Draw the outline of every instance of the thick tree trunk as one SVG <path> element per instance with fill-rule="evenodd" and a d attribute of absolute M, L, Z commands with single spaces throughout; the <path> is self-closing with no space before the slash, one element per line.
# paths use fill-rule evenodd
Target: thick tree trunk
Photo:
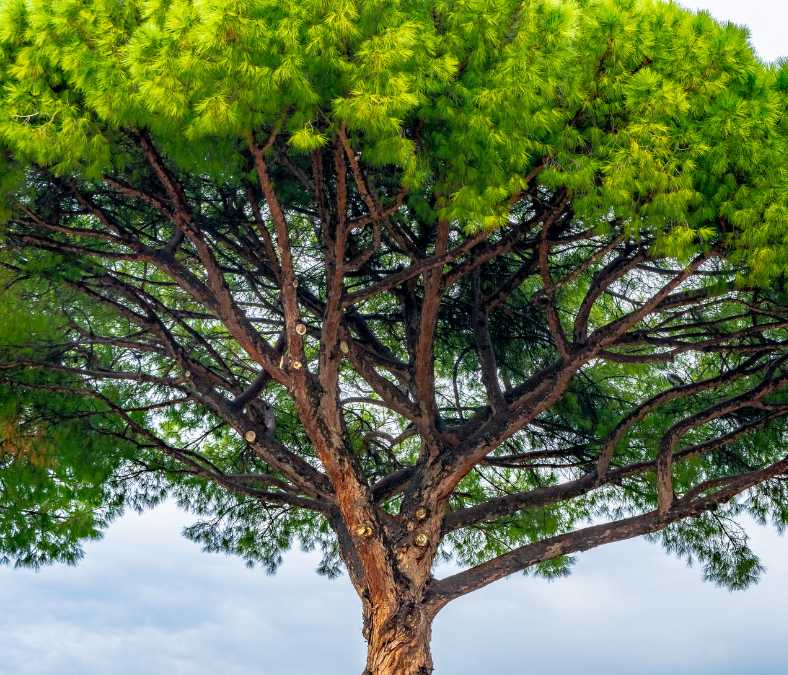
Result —
<path fill-rule="evenodd" d="M 432 659 L 430 649 L 432 616 L 421 610 L 406 606 L 400 605 L 367 614 L 365 635 L 368 642 L 368 653 L 366 669 L 362 675 L 430 675 L 433 671 Z"/>

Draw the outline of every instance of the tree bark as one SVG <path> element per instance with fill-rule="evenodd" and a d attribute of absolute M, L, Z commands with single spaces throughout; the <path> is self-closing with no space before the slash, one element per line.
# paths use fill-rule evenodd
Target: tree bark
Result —
<path fill-rule="evenodd" d="M 362 675 L 429 675 L 434 671 L 430 648 L 432 620 L 434 615 L 411 603 L 395 603 L 390 606 L 365 611 L 365 636 L 368 642 L 368 653 L 366 669 Z"/>

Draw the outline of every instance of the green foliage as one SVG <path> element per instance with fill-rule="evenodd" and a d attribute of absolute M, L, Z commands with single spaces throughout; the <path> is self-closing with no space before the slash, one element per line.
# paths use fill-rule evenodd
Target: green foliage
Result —
<path fill-rule="evenodd" d="M 122 442 L 110 435 L 121 430 L 89 397 L 78 395 L 78 381 L 68 374 L 48 373 L 23 369 L 16 376 L 16 385 L 0 384 L 0 562 L 35 567 L 55 561 L 73 563 L 82 556 L 80 541 L 99 538 L 102 529 L 121 512 L 126 501 L 112 480 L 124 458 Z M 48 357 L 43 347 L 47 339 L 57 335 L 58 322 L 19 303 L 20 294 L 5 292 L 0 307 L 0 352 L 5 362 L 10 351 L 17 358 Z"/>
<path fill-rule="evenodd" d="M 113 444 L 95 436 L 88 415 L 89 403 L 73 397 L 35 394 L 23 395 L 2 385 L 0 391 L 0 526 L 0 562 L 33 567 L 56 561 L 74 563 L 82 556 L 80 543 L 84 540 L 98 538 L 102 529 L 123 510 L 124 499 L 112 491 L 111 478 L 120 459 Z"/>
<path fill-rule="evenodd" d="M 673 525 L 654 537 L 662 542 L 666 549 L 684 559 L 690 564 L 697 561 L 703 565 L 705 579 L 731 590 L 742 590 L 757 582 L 764 569 L 758 558 L 748 546 L 748 537 L 740 525 L 730 518 L 735 514 L 736 509 L 727 509 L 734 512 L 726 514 L 719 511 Z"/>
<path fill-rule="evenodd" d="M 541 166 L 540 182 L 571 193 L 576 215 L 591 224 L 620 219 L 634 233 L 652 232 L 661 252 L 684 255 L 719 239 L 752 279 L 764 283 L 786 270 L 786 179 L 785 64 L 765 65 L 755 58 L 743 30 L 656 0 L 542 0 L 486 2 L 279 2 L 275 0 L 194 2 L 38 1 L 4 0 L 0 5 L 0 139 L 19 162 L 38 162 L 64 174 L 75 170 L 93 177 L 127 160 L 117 144 L 119 128 L 147 128 L 185 168 L 228 171 L 217 152 L 229 155 L 251 133 L 279 127 L 297 152 L 321 147 L 332 129 L 347 123 L 358 149 L 371 162 L 400 168 L 404 184 L 429 186 L 441 215 L 466 222 L 470 229 L 503 223 L 510 198 L 524 187 L 526 174 Z"/>
<path fill-rule="evenodd" d="M 323 518 L 313 512 L 285 507 L 277 508 L 261 507 L 259 500 L 238 498 L 222 488 L 200 481 L 187 481 L 177 486 L 173 492 L 182 507 L 201 519 L 184 529 L 185 536 L 202 545 L 204 551 L 239 555 L 250 568 L 259 565 L 269 574 L 274 573 L 282 562 L 282 556 L 297 540 L 303 550 L 312 550 L 318 546 L 324 555 L 317 571 L 329 577 L 337 576 L 341 569 L 334 535 Z"/>

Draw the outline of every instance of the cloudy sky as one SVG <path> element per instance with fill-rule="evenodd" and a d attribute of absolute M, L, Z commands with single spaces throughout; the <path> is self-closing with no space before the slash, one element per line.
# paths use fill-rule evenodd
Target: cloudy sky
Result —
<path fill-rule="evenodd" d="M 316 557 L 294 550 L 276 576 L 244 568 L 241 560 L 203 553 L 178 533 L 190 520 L 170 503 L 141 516 L 131 514 L 115 524 L 104 539 L 87 547 L 87 558 L 76 568 L 52 567 L 37 573 L 0 568 L 0 675 L 351 675 L 361 671 L 363 660 L 359 604 L 346 578 L 330 581 L 314 574 Z M 453 603 L 438 616 L 434 632 L 434 655 L 438 675 L 516 675 L 549 671 L 553 675 L 780 675 L 788 672 L 785 608 L 788 597 L 788 541 L 771 531 L 752 526 L 753 545 L 768 569 L 763 582 L 745 593 L 731 593 L 702 582 L 700 570 L 689 568 L 643 540 L 622 542 L 580 555 L 572 577 L 552 583 L 520 577 L 504 580 Z M 750 26 L 754 45 L 763 59 L 772 60 L 787 53 L 788 4 L 783 0 L 686 0 L 685 6 L 708 9 L 717 17 Z"/>

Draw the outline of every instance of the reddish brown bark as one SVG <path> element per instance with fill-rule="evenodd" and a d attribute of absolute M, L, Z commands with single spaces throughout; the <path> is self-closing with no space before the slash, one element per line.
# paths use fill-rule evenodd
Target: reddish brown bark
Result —
<path fill-rule="evenodd" d="M 365 618 L 369 626 L 365 632 L 368 642 L 367 664 L 363 675 L 428 675 L 434 671 L 430 648 L 432 618 L 431 614 L 410 601 L 393 596 L 388 602 L 367 612 Z"/>

